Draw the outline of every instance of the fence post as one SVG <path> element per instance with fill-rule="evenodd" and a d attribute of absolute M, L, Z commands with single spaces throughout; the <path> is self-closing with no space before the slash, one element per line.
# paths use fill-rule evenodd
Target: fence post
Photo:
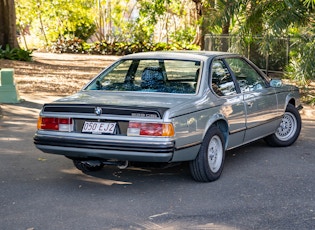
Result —
<path fill-rule="evenodd" d="M 287 40 L 286 55 L 286 64 L 288 67 L 289 64 L 290 59 L 289 61 L 290 58 L 290 35 L 288 35 Z"/>
<path fill-rule="evenodd" d="M 20 102 L 20 98 L 14 82 L 14 70 L 12 69 L 1 69 L 0 72 L 0 103 L 18 103 Z"/>

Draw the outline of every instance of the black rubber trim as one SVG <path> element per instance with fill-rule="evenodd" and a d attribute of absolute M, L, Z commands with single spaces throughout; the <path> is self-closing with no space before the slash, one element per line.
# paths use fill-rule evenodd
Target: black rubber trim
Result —
<path fill-rule="evenodd" d="M 171 144 L 163 145 L 138 144 L 116 143 L 103 141 L 99 142 L 91 140 L 79 140 L 62 138 L 50 137 L 44 137 L 36 135 L 34 137 L 34 145 L 57 146 L 61 147 L 84 148 L 92 149 L 109 150 L 128 151 L 141 152 L 147 152 L 162 153 L 166 153 L 173 152 L 175 145 L 173 141 Z"/>
<path fill-rule="evenodd" d="M 149 117 L 153 115 L 157 116 L 158 118 L 162 118 L 164 114 L 169 108 L 161 107 L 148 107 L 126 106 L 116 106 L 96 104 L 67 104 L 52 103 L 48 104 L 43 105 L 43 112 L 69 113 L 82 113 L 95 114 L 95 108 L 99 106 L 102 110 L 102 114 L 124 115 L 127 116 L 144 116 Z"/>

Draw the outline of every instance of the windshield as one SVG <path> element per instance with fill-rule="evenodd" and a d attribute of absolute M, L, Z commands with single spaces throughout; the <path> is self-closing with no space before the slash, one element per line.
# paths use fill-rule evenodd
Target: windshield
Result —
<path fill-rule="evenodd" d="M 196 93 L 197 84 L 199 79 L 200 61 L 169 60 L 159 59 L 133 59 L 131 60 L 122 60 L 116 63 L 104 72 L 87 86 L 84 90 L 125 91 L 143 91 L 156 92 L 180 94 L 192 94 Z"/>

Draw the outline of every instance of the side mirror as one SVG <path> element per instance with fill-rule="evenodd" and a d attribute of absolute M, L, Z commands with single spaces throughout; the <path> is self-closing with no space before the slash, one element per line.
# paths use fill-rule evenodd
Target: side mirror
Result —
<path fill-rule="evenodd" d="M 270 82 L 270 86 L 276 88 L 282 87 L 283 84 L 281 80 L 277 79 L 272 79 Z"/>

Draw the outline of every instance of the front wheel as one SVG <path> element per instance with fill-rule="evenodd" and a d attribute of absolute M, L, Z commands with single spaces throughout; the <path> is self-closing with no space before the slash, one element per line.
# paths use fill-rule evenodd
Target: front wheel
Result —
<path fill-rule="evenodd" d="M 225 156 L 225 152 L 224 143 L 225 143 L 223 134 L 218 127 L 212 126 L 207 132 L 202 143 L 198 154 L 196 159 L 190 162 L 190 168 L 191 174 L 194 180 L 201 182 L 209 182 L 217 180 L 220 176 L 222 172 Z"/>
<path fill-rule="evenodd" d="M 274 134 L 268 136 L 264 139 L 268 145 L 278 147 L 284 147 L 292 145 L 297 139 L 300 133 L 301 129 L 301 123 L 302 123 L 300 115 L 298 110 L 292 104 L 288 104 L 288 105 L 279 126 Z"/>

